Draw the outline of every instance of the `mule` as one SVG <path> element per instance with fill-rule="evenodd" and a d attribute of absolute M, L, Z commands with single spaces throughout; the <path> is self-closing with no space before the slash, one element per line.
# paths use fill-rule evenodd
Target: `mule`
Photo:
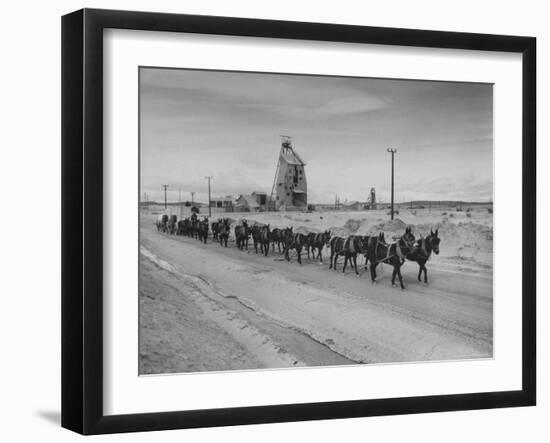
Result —
<path fill-rule="evenodd" d="M 354 270 L 356 275 L 359 275 L 357 265 L 357 257 L 360 253 L 365 256 L 365 268 L 366 270 L 368 259 L 368 243 L 371 237 L 366 235 L 364 236 L 351 236 L 346 239 L 346 243 L 344 245 L 344 258 L 345 258 L 343 267 L 342 271 L 344 274 L 348 263 L 352 266 Z"/>
<path fill-rule="evenodd" d="M 183 220 L 182 235 L 184 235 L 188 237 L 191 237 L 193 233 L 192 230 L 192 223 L 189 217 Z"/>
<path fill-rule="evenodd" d="M 211 223 L 212 239 L 214 241 L 218 240 L 218 235 L 221 222 L 221 219 L 218 219 L 220 220 Z"/>
<path fill-rule="evenodd" d="M 197 233 L 199 241 L 203 242 L 205 244 L 207 243 L 209 227 L 208 218 L 205 217 L 202 221 L 198 222 L 198 228 Z"/>
<path fill-rule="evenodd" d="M 271 231 L 270 239 L 271 241 L 271 246 L 273 250 L 275 250 L 275 246 L 276 244 L 278 248 L 278 252 L 281 253 L 281 245 L 283 242 L 283 229 L 275 228 Z"/>
<path fill-rule="evenodd" d="M 302 265 L 301 255 L 302 249 L 306 246 L 307 242 L 306 235 L 299 233 L 294 233 L 291 227 L 290 229 L 285 230 L 284 239 L 284 256 L 287 261 L 290 262 L 289 254 L 291 249 L 293 249 L 296 251 L 299 265 Z"/>
<path fill-rule="evenodd" d="M 343 250 L 345 242 L 346 239 L 342 237 L 338 236 L 335 236 L 331 238 L 329 243 L 330 247 L 330 260 L 329 269 L 332 269 L 335 261 L 335 256 L 341 252 Z"/>
<path fill-rule="evenodd" d="M 250 228 L 250 232 L 253 244 L 254 249 L 256 254 L 258 253 L 258 245 L 260 245 L 260 234 L 262 226 L 258 225 L 255 225 Z"/>
<path fill-rule="evenodd" d="M 218 237 L 220 245 L 220 246 L 224 246 L 227 247 L 228 240 L 230 231 L 230 227 L 229 220 L 225 218 L 225 219 L 220 220 L 222 221 L 218 224 Z"/>
<path fill-rule="evenodd" d="M 179 220 L 177 223 L 176 235 L 179 236 L 180 236 L 184 235 L 185 229 L 185 220 Z"/>
<path fill-rule="evenodd" d="M 160 214 L 157 219 L 156 223 L 157 231 L 159 231 L 166 232 L 166 228 L 168 221 L 168 215 L 166 214 Z"/>
<path fill-rule="evenodd" d="M 441 250 L 439 249 L 440 243 L 440 239 L 438 235 L 438 228 L 434 232 L 431 228 L 430 234 L 425 237 L 421 236 L 420 240 L 414 244 L 411 252 L 406 256 L 407 260 L 416 262 L 419 266 L 419 271 L 417 277 L 418 281 L 422 281 L 421 277 L 424 272 L 424 283 L 428 284 L 426 263 L 429 259 L 433 251 L 437 256 Z"/>
<path fill-rule="evenodd" d="M 169 234 L 173 234 L 176 232 L 177 226 L 177 215 L 173 214 L 169 217 L 169 218 L 166 229 Z"/>
<path fill-rule="evenodd" d="M 268 255 L 270 244 L 270 239 L 271 233 L 269 224 L 267 224 L 258 228 L 257 235 L 255 242 L 255 247 L 257 242 L 260 246 L 261 252 L 266 256 Z"/>
<path fill-rule="evenodd" d="M 357 254 L 366 254 L 369 238 L 369 236 L 364 236 L 352 235 L 344 239 L 341 237 L 336 237 L 340 239 L 333 242 L 331 240 L 331 264 L 329 268 L 336 270 L 338 257 L 343 255 L 345 259 L 342 272 L 345 272 L 348 263 L 348 261 L 355 271 L 356 275 L 359 275 L 357 267 Z"/>
<path fill-rule="evenodd" d="M 414 241 L 414 236 L 408 227 L 405 234 L 400 237 L 392 244 L 386 244 L 384 234 L 380 233 L 378 237 L 371 237 L 368 244 L 368 259 L 370 263 L 371 282 L 376 283 L 376 269 L 379 263 L 385 263 L 390 264 L 393 268 L 391 282 L 395 286 L 395 278 L 398 277 L 401 289 L 405 289 L 401 272 L 401 267 L 405 261 L 405 257 L 412 251 L 412 245 Z"/>
<path fill-rule="evenodd" d="M 310 257 L 310 250 L 314 259 L 318 258 L 320 263 L 323 263 L 322 258 L 322 251 L 323 247 L 330 245 L 331 231 L 329 230 L 322 233 L 309 233 L 307 236 L 307 248 L 308 260 Z M 315 258 L 315 248 L 318 252 Z"/>
<path fill-rule="evenodd" d="M 248 252 L 248 241 L 250 233 L 250 229 L 246 220 L 243 220 L 241 225 L 236 226 L 234 231 L 235 233 L 236 244 L 239 250 L 243 250 L 245 247 Z"/>

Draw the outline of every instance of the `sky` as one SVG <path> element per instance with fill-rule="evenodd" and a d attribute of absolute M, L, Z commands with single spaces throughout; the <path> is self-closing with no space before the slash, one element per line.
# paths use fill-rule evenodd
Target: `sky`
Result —
<path fill-rule="evenodd" d="M 493 201 L 493 85 L 485 84 L 236 72 L 150 68 L 140 68 L 140 121 L 141 199 L 147 191 L 150 200 L 163 201 L 162 184 L 168 184 L 168 201 L 187 200 L 194 191 L 196 201 L 207 201 L 207 176 L 212 176 L 212 196 L 220 196 L 261 191 L 271 193 L 280 147 L 280 135 L 290 135 L 295 149 L 306 164 L 309 203 L 330 203 L 338 195 L 341 201 L 366 201 L 371 188 L 375 187 L 378 200 L 389 201 L 391 186 L 391 157 L 386 148 L 395 148 L 395 201 L 438 200 Z"/>

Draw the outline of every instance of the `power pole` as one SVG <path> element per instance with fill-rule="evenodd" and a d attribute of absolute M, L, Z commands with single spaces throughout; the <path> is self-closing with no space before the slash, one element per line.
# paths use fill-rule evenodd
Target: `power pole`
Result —
<path fill-rule="evenodd" d="M 209 217 L 211 217 L 211 178 L 212 180 L 213 176 L 207 176 L 205 177 L 208 181 L 208 203 L 209 213 Z"/>
<path fill-rule="evenodd" d="M 162 185 L 162 186 L 164 189 L 164 203 L 165 211 L 167 208 L 167 191 L 168 185 Z"/>
<path fill-rule="evenodd" d="M 387 152 L 391 153 L 392 160 L 391 177 L 391 220 L 395 219 L 394 218 L 394 156 L 397 151 L 398 150 L 391 148 L 387 148 Z"/>
<path fill-rule="evenodd" d="M 194 196 L 195 192 L 191 192 L 192 203 L 191 201 L 192 207 L 194 204 Z"/>

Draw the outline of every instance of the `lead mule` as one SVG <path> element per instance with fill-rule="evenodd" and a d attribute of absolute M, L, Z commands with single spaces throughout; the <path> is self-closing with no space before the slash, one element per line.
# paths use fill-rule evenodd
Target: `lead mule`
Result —
<path fill-rule="evenodd" d="M 408 260 L 417 262 L 419 266 L 418 281 L 422 281 L 421 278 L 423 272 L 424 274 L 424 283 L 428 284 L 426 263 L 430 258 L 432 251 L 437 255 L 439 254 L 440 239 L 438 236 L 438 229 L 434 232 L 432 228 L 430 234 L 426 237 L 422 236 L 419 242 L 415 243 L 411 252 L 406 257 Z"/>

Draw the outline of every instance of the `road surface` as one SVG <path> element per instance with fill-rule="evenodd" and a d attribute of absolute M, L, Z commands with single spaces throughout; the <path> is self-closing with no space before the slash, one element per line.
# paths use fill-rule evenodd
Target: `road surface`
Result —
<path fill-rule="evenodd" d="M 151 223 L 144 222 L 140 231 L 140 373 L 190 372 L 319 365 L 330 365 L 483 358 L 492 358 L 493 333 L 492 271 L 469 272 L 468 267 L 438 266 L 437 255 L 428 264 L 429 286 L 416 281 L 417 265 L 409 261 L 402 267 L 406 291 L 390 285 L 391 267 L 381 266 L 377 284 L 372 284 L 365 270 L 358 278 L 350 269 L 344 273 L 327 269 L 328 265 L 305 259 L 301 267 L 294 258 L 290 264 L 282 259 L 282 254 L 270 252 L 269 256 L 238 250 L 231 241 L 227 249 L 209 241 L 206 245 L 194 239 L 158 233 Z"/>

